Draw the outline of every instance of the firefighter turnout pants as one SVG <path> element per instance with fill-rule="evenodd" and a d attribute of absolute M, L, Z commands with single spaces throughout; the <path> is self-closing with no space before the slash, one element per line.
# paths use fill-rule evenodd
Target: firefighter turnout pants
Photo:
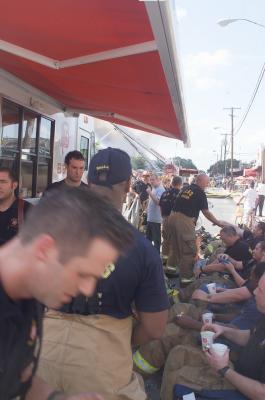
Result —
<path fill-rule="evenodd" d="M 49 310 L 44 319 L 44 328 L 43 343 L 38 371 L 38 375 L 57 390 L 61 390 L 68 394 L 72 394 L 80 392 L 96 392 L 102 395 L 105 400 L 145 400 L 146 396 L 143 386 L 142 378 L 133 371 L 133 365 L 131 348 L 132 318 L 118 319 L 103 315 L 90 315 L 86 316 L 73 314 L 67 314 Z"/>
<path fill-rule="evenodd" d="M 196 239 L 194 219 L 187 216 L 179 212 L 172 212 L 168 220 L 169 249 L 169 252 L 167 266 L 171 267 L 178 266 L 180 271 L 180 276 L 181 280 L 190 280 L 193 276 L 193 270 L 195 259 L 197 252 Z"/>

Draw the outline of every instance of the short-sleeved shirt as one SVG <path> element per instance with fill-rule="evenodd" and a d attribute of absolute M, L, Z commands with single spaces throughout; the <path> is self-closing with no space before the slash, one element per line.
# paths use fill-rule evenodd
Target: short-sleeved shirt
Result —
<path fill-rule="evenodd" d="M 258 381 L 265 384 L 265 316 L 263 315 L 252 332 L 249 340 L 247 344 L 241 350 L 238 361 L 235 364 L 235 370 L 239 373 L 245 376 Z"/>
<path fill-rule="evenodd" d="M 173 208 L 173 206 L 180 191 L 179 190 L 179 189 L 174 188 L 170 188 L 166 190 L 165 190 L 160 199 L 159 205 L 160 205 L 162 217 L 166 217 L 169 216 Z"/>
<path fill-rule="evenodd" d="M 36 300 L 23 300 L 15 302 L 8 297 L 0 284 L 0 400 L 6 400 L 13 399 L 18 395 L 23 399 L 31 384 L 32 379 L 35 373 L 38 361 L 41 341 L 43 308 Z"/>
<path fill-rule="evenodd" d="M 225 253 L 235 260 L 238 261 L 246 261 L 251 259 L 252 257 L 252 253 L 250 248 L 248 244 L 243 240 L 239 238 L 234 244 L 226 248 Z"/>
<path fill-rule="evenodd" d="M 245 302 L 239 313 L 230 323 L 235 326 L 239 329 L 244 330 L 252 329 L 255 327 L 262 316 L 262 314 L 257 308 L 256 301 L 254 297 L 251 298 Z"/>
<path fill-rule="evenodd" d="M 208 203 L 207 198 L 205 193 L 199 186 L 195 184 L 191 184 L 185 188 L 181 190 L 181 191 L 177 197 L 175 203 L 173 207 L 173 211 L 180 212 L 185 215 L 192 218 L 198 219 L 199 214 L 201 210 L 208 210 Z"/>
<path fill-rule="evenodd" d="M 141 202 L 143 202 L 147 200 L 149 196 L 146 190 L 148 189 L 146 188 L 151 188 L 151 185 L 148 183 L 143 182 L 142 180 L 137 180 L 139 181 L 136 181 L 132 187 L 132 188 L 139 196 Z"/>
<path fill-rule="evenodd" d="M 108 276 L 98 282 L 96 293 L 93 298 L 89 299 L 83 296 L 79 296 L 69 304 L 64 306 L 60 311 L 87 315 L 90 314 L 102 314 L 121 319 L 132 315 L 132 306 L 135 306 L 137 311 L 146 312 L 157 312 L 166 310 L 170 307 L 166 291 L 161 260 L 156 250 L 146 238 L 134 228 L 135 243 L 127 255 L 119 258 L 114 268 L 111 268 Z"/>
<path fill-rule="evenodd" d="M 250 278 L 251 272 L 256 265 L 257 261 L 252 258 L 251 259 L 243 261 L 242 262 L 243 267 L 242 269 L 237 271 L 242 278 L 246 280 L 248 280 Z"/>
<path fill-rule="evenodd" d="M 147 211 L 147 221 L 149 222 L 160 223 L 162 222 L 162 218 L 160 206 L 155 203 L 151 197 L 150 195 L 149 198 L 149 199 Z M 165 191 L 164 187 L 160 186 L 157 187 L 152 189 L 152 193 L 159 201 L 162 195 Z"/>
<path fill-rule="evenodd" d="M 44 192 L 45 195 L 45 192 L 56 189 L 58 190 L 62 189 L 67 188 L 70 186 L 66 184 L 65 179 L 63 180 L 49 184 Z M 80 187 L 84 188 L 88 187 L 85 183 L 81 181 L 80 186 Z"/>
<path fill-rule="evenodd" d="M 18 232 L 19 228 L 18 207 L 19 202 L 17 198 L 10 207 L 5 211 L 0 211 L 0 246 L 4 244 L 8 241 L 12 239 Z M 25 201 L 23 201 L 23 212 L 24 218 L 28 211 L 32 206 L 29 202 Z"/>
<path fill-rule="evenodd" d="M 244 204 L 244 208 L 247 209 L 254 209 L 256 204 L 256 201 L 258 197 L 258 194 L 256 190 L 251 188 L 247 189 L 243 194 L 244 198 L 245 196 Z"/>

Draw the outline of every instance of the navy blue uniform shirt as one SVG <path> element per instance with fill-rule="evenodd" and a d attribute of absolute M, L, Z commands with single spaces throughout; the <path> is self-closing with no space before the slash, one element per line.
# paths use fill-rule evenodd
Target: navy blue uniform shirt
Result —
<path fill-rule="evenodd" d="M 110 267 L 105 279 L 101 279 L 98 283 L 96 292 L 92 298 L 87 298 L 83 296 L 79 296 L 71 303 L 63 307 L 60 311 L 85 315 L 94 314 L 102 314 L 111 316 L 117 318 L 125 318 L 132 315 L 132 306 L 135 306 L 137 311 L 146 312 L 159 312 L 170 308 L 165 286 L 163 270 L 161 260 L 156 250 L 146 238 L 134 228 L 135 243 L 126 256 L 119 258 L 114 267 Z"/>

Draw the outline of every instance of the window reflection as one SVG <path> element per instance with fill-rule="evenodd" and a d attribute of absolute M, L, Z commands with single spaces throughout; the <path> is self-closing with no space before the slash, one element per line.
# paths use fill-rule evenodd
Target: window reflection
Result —
<path fill-rule="evenodd" d="M 50 155 L 51 149 L 51 129 L 52 125 L 51 121 L 47 119 L 42 117 L 41 120 L 40 129 L 39 148 L 39 154 L 42 155 Z"/>
<path fill-rule="evenodd" d="M 23 126 L 22 145 L 22 151 L 26 150 L 30 150 L 33 153 L 37 152 L 36 151 L 36 141 L 37 121 L 37 115 L 29 111 L 25 111 L 24 114 Z"/>
<path fill-rule="evenodd" d="M 25 197 L 40 196 L 48 184 L 51 177 L 53 138 L 52 134 L 53 128 L 53 121 L 21 106 L 13 103 L 8 100 L 3 99 L 0 105 L 0 166 L 4 166 L 12 169 L 19 178 L 20 197 Z"/>
<path fill-rule="evenodd" d="M 1 109 L 2 111 L 2 119 L 1 140 L 0 147 L 1 151 L 1 155 L 8 158 L 15 157 L 15 154 L 18 150 L 18 146 L 19 124 L 19 108 L 15 105 L 11 103 L 3 101 Z"/>

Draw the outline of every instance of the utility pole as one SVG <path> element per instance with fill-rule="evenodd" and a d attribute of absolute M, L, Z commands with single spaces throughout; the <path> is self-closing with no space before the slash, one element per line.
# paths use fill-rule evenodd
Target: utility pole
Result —
<path fill-rule="evenodd" d="M 224 110 L 230 110 L 231 112 L 231 114 L 229 114 L 231 118 L 231 168 L 230 172 L 231 174 L 231 189 L 233 189 L 234 185 L 233 165 L 234 149 L 234 119 L 235 115 L 234 114 L 234 110 L 238 110 L 242 108 L 233 107 L 229 107 L 231 108 L 224 108 Z"/>
<path fill-rule="evenodd" d="M 224 143 L 224 176 L 226 179 L 227 175 L 227 165 L 226 161 L 227 149 L 227 138 L 228 134 L 224 134 L 225 138 Z"/>

